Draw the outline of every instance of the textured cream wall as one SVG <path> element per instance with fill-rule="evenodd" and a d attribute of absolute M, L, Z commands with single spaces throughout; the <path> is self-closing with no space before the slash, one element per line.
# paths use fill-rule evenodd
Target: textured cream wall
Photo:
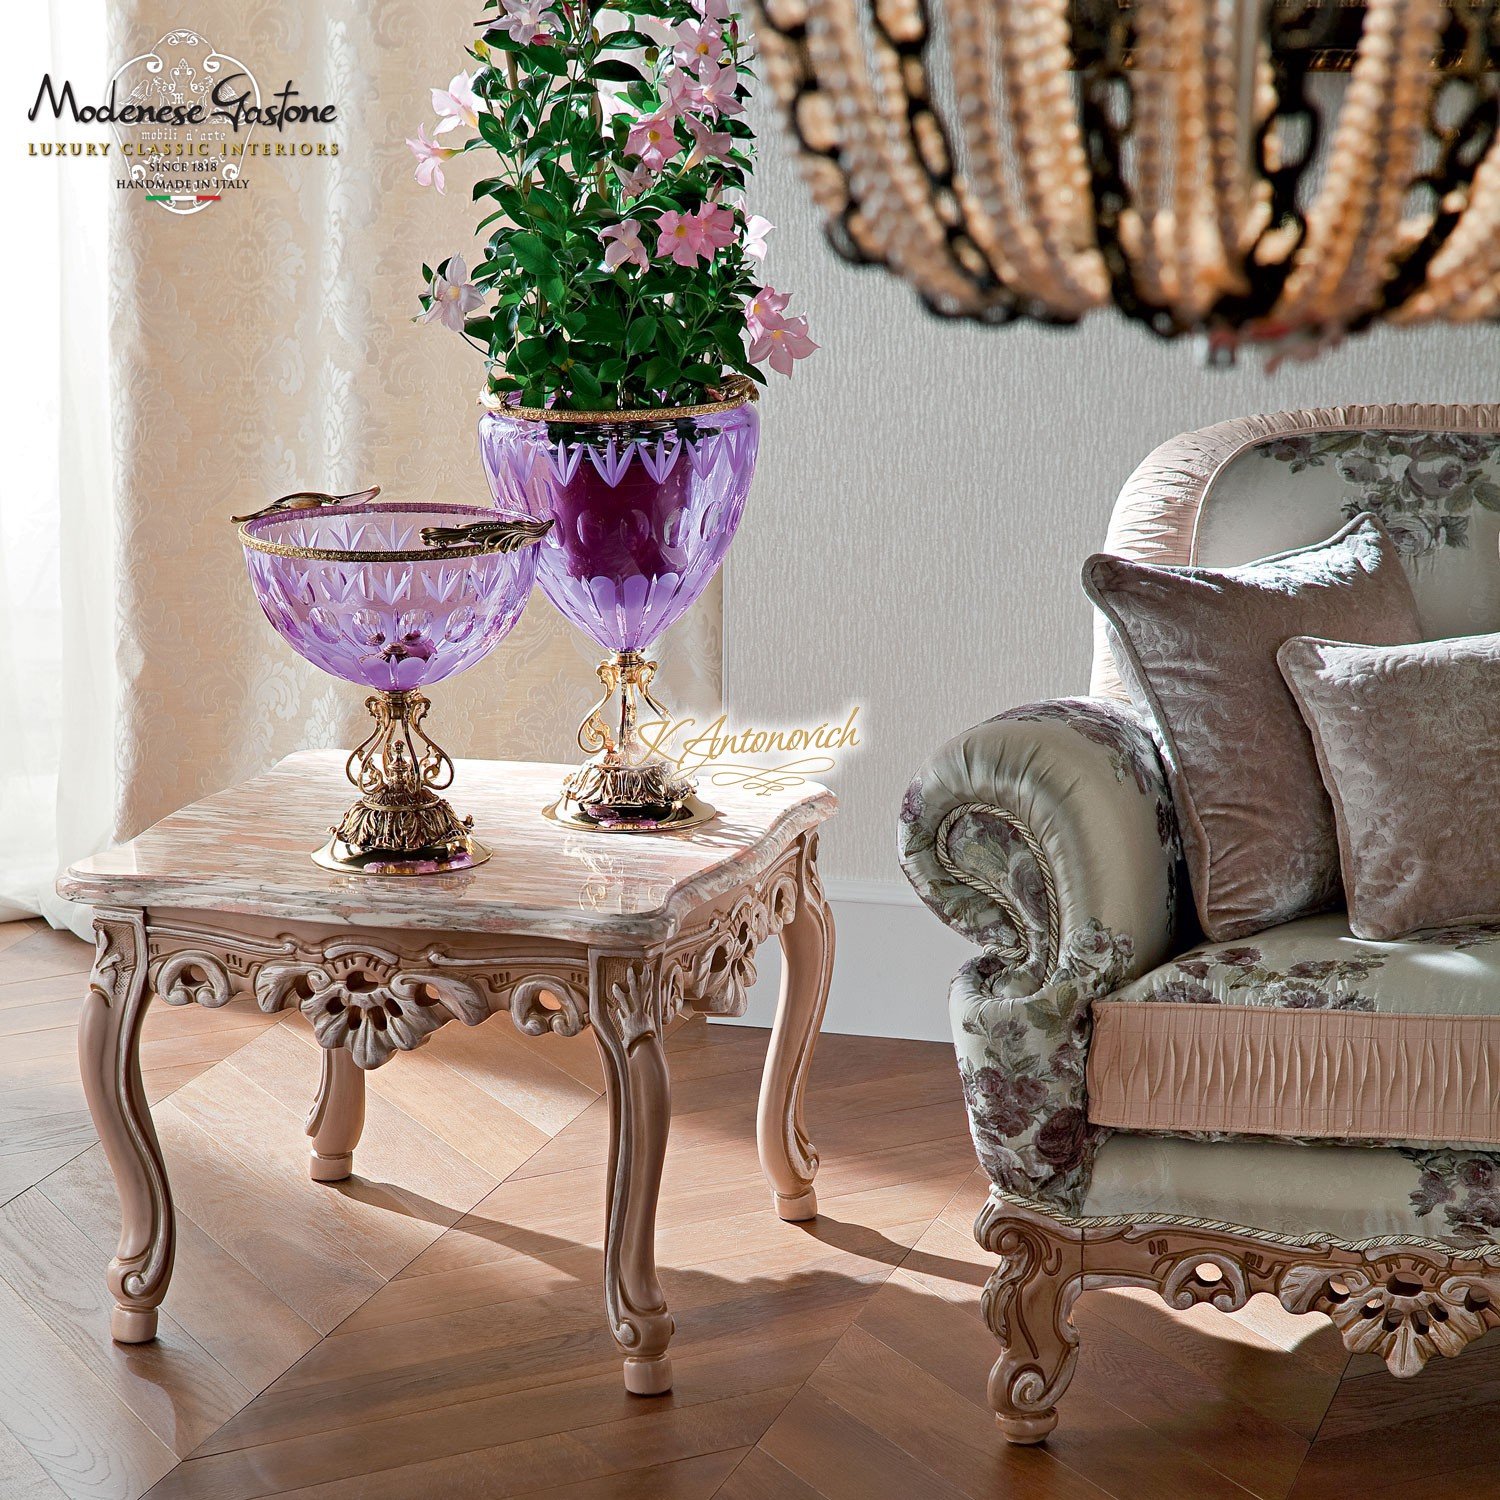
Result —
<path fill-rule="evenodd" d="M 1314 363 L 1265 377 L 1253 363 L 1231 372 L 1206 372 L 1192 347 L 1164 344 L 1109 313 L 1078 330 L 974 328 L 935 320 L 886 272 L 846 266 L 825 246 L 785 142 L 773 126 L 766 134 L 757 207 L 781 227 L 771 240 L 768 273 L 811 317 L 823 350 L 788 382 L 771 376 L 759 474 L 725 577 L 725 679 L 727 707 L 736 722 L 805 721 L 859 702 L 868 740 L 863 753 L 832 781 L 844 799 L 844 813 L 827 830 L 825 870 L 837 880 L 901 881 L 893 850 L 894 812 L 909 776 L 932 747 L 968 725 L 1030 698 L 1086 691 L 1090 648 L 1088 611 L 1076 581 L 1082 559 L 1101 543 L 1114 496 L 1135 463 L 1158 442 L 1178 432 L 1247 412 L 1357 401 L 1490 401 L 1500 398 L 1500 331 L 1491 329 L 1369 335 Z"/>

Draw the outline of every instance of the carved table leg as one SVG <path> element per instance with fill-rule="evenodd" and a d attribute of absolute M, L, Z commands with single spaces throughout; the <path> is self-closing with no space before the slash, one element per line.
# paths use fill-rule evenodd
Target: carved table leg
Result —
<path fill-rule="evenodd" d="M 803 1111 L 806 1080 L 827 1002 L 834 956 L 834 927 L 816 867 L 816 834 L 805 835 L 798 862 L 799 887 L 794 919 L 780 930 L 783 960 L 780 996 L 759 1099 L 757 1134 L 761 1167 L 773 1191 L 773 1204 L 783 1221 L 805 1221 L 817 1216 L 817 1201 L 813 1183 L 820 1159 L 806 1134 Z"/>
<path fill-rule="evenodd" d="M 321 1049 L 321 1073 L 318 1091 L 304 1129 L 312 1141 L 309 1165 L 310 1178 L 315 1182 L 332 1183 L 347 1179 L 353 1172 L 353 1153 L 362 1133 L 365 1116 L 365 1076 L 346 1047 Z"/>
<path fill-rule="evenodd" d="M 1082 1287 L 1082 1244 L 1077 1235 L 1005 1220 L 997 1214 L 994 1200 L 988 1201 L 976 1224 L 976 1238 L 1002 1258 L 982 1293 L 982 1312 L 1003 1347 L 988 1380 L 988 1396 L 1005 1439 L 1014 1444 L 1041 1443 L 1058 1423 L 1056 1404 L 1072 1379 L 1078 1355 L 1078 1335 L 1072 1321 L 1072 1306 Z"/>
<path fill-rule="evenodd" d="M 610 1162 L 606 1190 L 604 1278 L 607 1314 L 614 1337 L 625 1354 L 624 1382 L 633 1394 L 656 1395 L 672 1388 L 672 1370 L 667 1348 L 675 1327 L 656 1272 L 654 1244 L 656 1209 L 670 1122 L 670 1085 L 662 1038 L 665 1021 L 672 1012 L 672 983 L 653 959 L 595 954 L 591 967 L 590 1017 L 603 1064 L 610 1121 Z"/>
<path fill-rule="evenodd" d="M 173 1210 L 165 1168 L 142 1083 L 138 1054 L 141 1026 L 150 998 L 146 977 L 147 944 L 142 911 L 100 909 L 94 915 L 96 950 L 88 995 L 79 1023 L 78 1044 L 81 1076 L 91 1115 L 112 1169 L 121 1206 L 122 1225 L 117 1252 L 108 1269 L 106 1280 L 116 1304 L 111 1316 L 111 1336 L 120 1343 L 146 1342 L 156 1335 L 158 1312 L 172 1272 L 175 1243 Z"/>

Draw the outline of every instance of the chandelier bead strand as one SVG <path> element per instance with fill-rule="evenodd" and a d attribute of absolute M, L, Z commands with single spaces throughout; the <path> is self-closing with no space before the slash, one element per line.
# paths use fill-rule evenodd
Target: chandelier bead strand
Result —
<path fill-rule="evenodd" d="M 1492 320 L 1500 311 L 1500 152 L 1496 140 L 1500 0 L 1367 0 L 1361 5 L 1291 5 L 1269 0 L 758 0 L 765 72 L 788 117 L 832 243 L 848 259 L 882 265 L 909 283 L 934 313 L 1002 324 L 1020 316 L 1066 324 L 1112 304 L 1159 335 L 1204 334 L 1212 360 L 1257 348 L 1271 365 L 1288 354 L 1303 357 L 1376 323 Z M 1326 133 L 1309 73 L 1331 66 L 1349 67 Z"/>

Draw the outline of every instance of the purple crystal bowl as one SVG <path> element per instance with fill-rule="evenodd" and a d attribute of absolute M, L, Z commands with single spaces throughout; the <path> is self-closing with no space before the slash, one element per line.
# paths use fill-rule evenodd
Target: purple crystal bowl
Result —
<path fill-rule="evenodd" d="M 496 518 L 493 509 L 459 504 L 365 504 L 265 514 L 240 528 L 249 575 L 266 618 L 301 656 L 334 676 L 371 688 L 392 691 L 416 690 L 447 677 L 481 659 L 512 629 L 523 609 L 534 582 L 537 547 L 527 545 L 512 553 L 424 545 L 421 534 L 426 526 L 452 527 Z"/>
<path fill-rule="evenodd" d="M 556 522 L 537 548 L 537 579 L 545 595 L 562 614 L 608 651 L 647 649 L 696 600 L 720 566 L 737 529 L 754 472 L 759 440 L 759 416 L 749 400 L 728 409 L 658 421 L 583 423 L 519 418 L 498 410 L 484 413 L 479 428 L 482 461 L 498 508 Z"/>

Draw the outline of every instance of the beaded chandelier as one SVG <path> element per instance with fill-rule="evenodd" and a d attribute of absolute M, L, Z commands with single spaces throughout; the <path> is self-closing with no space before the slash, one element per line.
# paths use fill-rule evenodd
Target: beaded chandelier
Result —
<path fill-rule="evenodd" d="M 933 314 L 999 324 L 1023 317 L 1067 325 L 1110 303 L 1161 337 L 1204 334 L 1211 360 L 1229 361 L 1242 346 L 1299 358 L 1375 323 L 1472 322 L 1500 316 L 1500 146 L 1496 146 L 1497 89 L 1490 58 L 1500 55 L 1498 0 L 1324 0 L 880 0 L 759 0 L 764 71 L 789 120 L 832 246 L 851 262 L 882 265 L 913 285 Z"/>

